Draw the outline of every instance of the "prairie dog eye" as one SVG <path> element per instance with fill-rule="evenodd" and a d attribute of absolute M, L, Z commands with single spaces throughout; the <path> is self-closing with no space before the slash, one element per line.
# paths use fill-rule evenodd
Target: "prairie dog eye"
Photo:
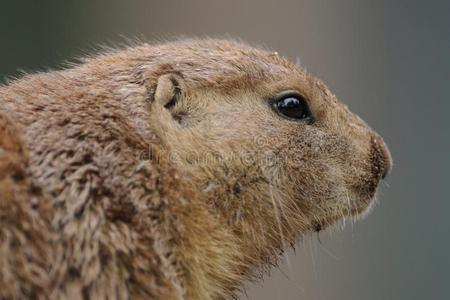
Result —
<path fill-rule="evenodd" d="M 307 119 L 311 121 L 312 119 L 312 115 L 309 108 L 305 97 L 297 93 L 288 93 L 278 97 L 272 104 L 275 110 L 281 115 L 285 117 L 290 119 L 303 120 Z"/>

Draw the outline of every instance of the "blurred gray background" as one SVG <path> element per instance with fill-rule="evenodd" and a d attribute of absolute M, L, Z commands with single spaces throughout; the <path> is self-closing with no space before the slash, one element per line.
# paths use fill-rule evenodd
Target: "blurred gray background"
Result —
<path fill-rule="evenodd" d="M 6 77 L 20 75 L 20 70 L 33 71 L 57 68 L 68 59 L 94 52 L 99 44 L 116 45 L 125 41 L 123 37 L 140 37 L 150 41 L 182 35 L 189 36 L 226 35 L 265 45 L 294 60 L 298 57 L 308 70 L 324 80 L 335 94 L 382 135 L 389 146 L 395 162 L 394 169 L 379 193 L 379 204 L 368 218 L 354 225 L 349 224 L 344 228 L 306 237 L 298 243 L 296 253 L 290 252 L 279 269 L 275 269 L 260 282 L 247 284 L 242 299 L 409 299 L 450 299 L 450 151 L 450 2 L 446 1 L 270 1 L 261 0 L 243 1 L 228 0 L 224 1 L 111 1 L 37 1 L 3 0 L 0 7 L 0 81 L 4 82 Z"/>

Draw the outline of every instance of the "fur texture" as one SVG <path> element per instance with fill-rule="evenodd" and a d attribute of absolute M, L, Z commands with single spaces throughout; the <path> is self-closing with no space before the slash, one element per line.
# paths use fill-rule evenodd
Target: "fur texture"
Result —
<path fill-rule="evenodd" d="M 226 299 L 259 267 L 275 262 L 277 253 L 287 244 L 294 242 L 306 232 L 318 231 L 344 217 L 354 216 L 364 211 L 370 204 L 380 179 L 386 175 L 391 165 L 390 155 L 381 138 L 331 94 L 324 84 L 277 54 L 228 40 L 186 40 L 155 45 L 145 44 L 87 59 L 71 69 L 27 76 L 0 88 L 0 298 L 75 299 Z M 306 98 L 314 119 L 313 124 L 285 119 L 272 110 L 270 102 L 284 90 L 295 90 Z"/>

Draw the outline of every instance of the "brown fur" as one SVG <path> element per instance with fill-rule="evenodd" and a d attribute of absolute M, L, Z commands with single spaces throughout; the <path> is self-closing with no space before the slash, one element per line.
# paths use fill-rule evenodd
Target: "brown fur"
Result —
<path fill-rule="evenodd" d="M 357 215 L 369 207 L 379 181 L 390 169 L 390 155 L 381 138 L 337 100 L 320 81 L 275 53 L 255 49 L 240 43 L 221 40 L 187 40 L 156 45 L 142 45 L 88 59 L 72 69 L 26 76 L 0 89 L 0 298 L 77 299 L 217 299 L 229 297 L 259 267 L 275 261 L 277 252 L 309 231 L 320 230 L 342 218 Z M 284 90 L 295 90 L 305 95 L 315 119 L 314 125 L 284 119 L 271 109 L 268 100 Z"/>

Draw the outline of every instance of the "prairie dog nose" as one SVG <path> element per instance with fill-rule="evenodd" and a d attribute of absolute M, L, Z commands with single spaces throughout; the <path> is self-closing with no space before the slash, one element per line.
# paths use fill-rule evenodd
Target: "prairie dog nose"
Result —
<path fill-rule="evenodd" d="M 383 180 L 387 175 L 391 172 L 392 166 L 392 158 L 389 150 L 382 138 L 374 134 L 372 138 L 372 144 L 374 156 L 374 160 L 375 168 L 380 175 Z"/>

